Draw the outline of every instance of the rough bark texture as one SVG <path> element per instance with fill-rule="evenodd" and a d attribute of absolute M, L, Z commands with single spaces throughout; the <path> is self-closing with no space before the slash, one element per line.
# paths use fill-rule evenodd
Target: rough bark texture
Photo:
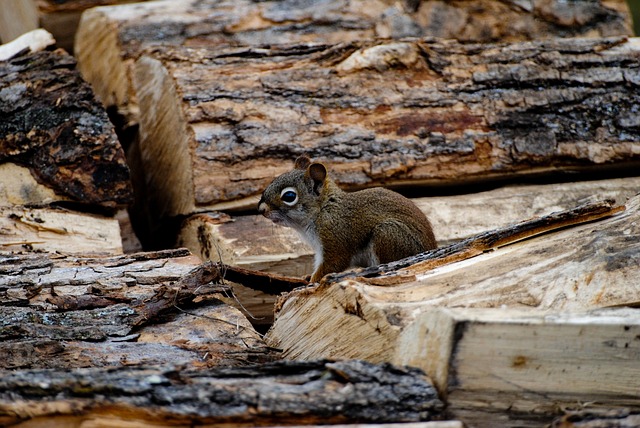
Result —
<path fill-rule="evenodd" d="M 243 315 L 219 300 L 229 291 L 229 286 L 213 284 L 221 281 L 219 271 L 210 265 L 198 266 L 196 260 L 185 249 L 153 253 L 141 253 L 115 257 L 79 258 L 42 254 L 18 254 L 0 253 L 0 367 L 6 369 L 31 368 L 67 368 L 173 363 L 199 366 L 238 365 L 274 359 L 277 354 L 268 349 Z"/>
<path fill-rule="evenodd" d="M 191 0 L 179 2 L 151 2 L 147 4 L 96 8 L 85 13 L 79 25 L 76 49 L 83 73 L 94 85 L 98 94 L 107 105 L 115 105 L 135 118 L 136 97 L 131 87 L 130 66 L 144 47 L 159 44 L 194 46 L 204 45 L 233 46 L 311 42 L 334 43 L 380 37 L 387 38 L 431 36 L 464 40 L 468 42 L 519 41 L 560 37 L 632 35 L 631 20 L 626 1 L 610 0 L 568 3 L 555 0 L 540 2 L 484 0 L 480 1 L 451 1 L 333 0 L 320 2 L 228 0 Z"/>
<path fill-rule="evenodd" d="M 0 122 L 0 164 L 11 163 L 26 167 L 40 184 L 53 190 L 58 200 L 69 200 L 86 204 L 98 204 L 112 207 L 130 202 L 131 192 L 128 167 L 113 127 L 100 103 L 96 100 L 89 84 L 82 80 L 76 68 L 76 61 L 61 49 L 52 52 L 44 51 L 22 55 L 0 63 L 0 115 L 4 118 Z"/>
<path fill-rule="evenodd" d="M 459 44 L 453 41 L 417 40 L 397 42 L 364 42 L 333 45 L 301 45 L 273 48 L 204 49 L 156 48 L 138 60 L 135 73 L 141 110 L 141 153 L 155 169 L 146 169 L 151 211 L 162 217 L 208 209 L 253 206 L 259 194 L 275 176 L 290 169 L 296 156 L 303 153 L 328 162 L 329 170 L 343 187 L 354 188 L 375 185 L 461 184 L 522 175 L 581 170 L 598 171 L 639 164 L 640 127 L 635 110 L 640 100 L 640 52 L 636 38 L 564 40 L 502 45 Z"/>
<path fill-rule="evenodd" d="M 430 382 L 419 371 L 355 361 L 345 362 L 281 362 L 265 365 L 231 369 L 223 368 L 207 371 L 197 371 L 175 367 L 156 367 L 122 368 L 107 370 L 94 368 L 74 371 L 16 371 L 3 374 L 0 381 L 0 421 L 4 426 L 27 420 L 55 427 L 91 421 L 101 426 L 118 426 L 135 423 L 145 426 L 223 424 L 230 426 L 296 424 L 366 422 L 403 422 L 429 420 L 441 414 L 443 406 Z"/>
<path fill-rule="evenodd" d="M 555 428 L 598 428 L 602 427 L 617 428 L 628 428 L 640 426 L 640 411 L 632 411 L 628 409 L 618 409 L 606 411 L 582 409 L 577 408 L 573 410 L 568 409 L 567 414 L 554 420 L 550 427 Z"/>

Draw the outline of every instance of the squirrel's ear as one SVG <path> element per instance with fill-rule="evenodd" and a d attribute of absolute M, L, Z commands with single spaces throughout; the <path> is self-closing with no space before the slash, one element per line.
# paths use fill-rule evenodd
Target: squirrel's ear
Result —
<path fill-rule="evenodd" d="M 312 163 L 308 168 L 308 174 L 311 178 L 313 180 L 314 184 L 313 188 L 316 193 L 319 194 L 319 189 L 324 183 L 325 179 L 327 175 L 327 171 L 324 165 L 319 163 Z"/>
<path fill-rule="evenodd" d="M 311 161 L 309 157 L 305 155 L 300 155 L 296 160 L 294 165 L 296 169 L 305 170 L 311 163 Z"/>

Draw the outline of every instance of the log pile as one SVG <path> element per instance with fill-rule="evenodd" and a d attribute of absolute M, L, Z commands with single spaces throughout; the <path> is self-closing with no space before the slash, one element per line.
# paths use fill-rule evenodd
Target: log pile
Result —
<path fill-rule="evenodd" d="M 640 411 L 637 374 L 640 249 L 640 128 L 636 113 L 640 98 L 640 43 L 632 35 L 625 1 L 559 2 L 322 1 L 153 1 L 95 8 L 83 13 L 76 38 L 77 69 L 75 60 L 46 38 L 26 37 L 0 53 L 0 425 L 247 425 L 430 422 L 420 428 L 492 426 L 599 426 L 614 420 L 632 424 Z M 332 176 L 348 191 L 382 184 L 406 193 L 431 218 L 440 247 L 387 265 L 330 274 L 314 285 L 301 278 L 311 271 L 312 252 L 292 231 L 273 225 L 253 211 L 261 191 L 302 152 L 326 163 Z M 123 254 L 116 212 L 121 218 L 133 195 L 128 164 L 135 190 L 133 225 L 150 251 Z M 92 3 L 83 0 L 50 4 L 67 10 Z"/>
<path fill-rule="evenodd" d="M 4 61 L 0 61 L 0 89 L 2 93 L 0 131 L 0 246 L 5 251 L 23 248 L 86 254 L 91 253 L 122 253 L 119 223 L 112 215 L 131 201 L 132 193 L 128 167 L 114 128 L 90 87 L 78 74 L 75 59 L 62 50 L 46 50 L 51 40 L 36 33 L 36 37 L 24 37 L 5 47 L 4 51 L 13 53 Z"/>

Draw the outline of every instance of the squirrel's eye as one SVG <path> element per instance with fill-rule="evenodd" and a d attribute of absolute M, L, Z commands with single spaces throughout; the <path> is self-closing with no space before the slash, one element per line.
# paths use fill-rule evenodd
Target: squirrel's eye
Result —
<path fill-rule="evenodd" d="M 283 189 L 281 193 L 281 200 L 287 205 L 292 206 L 298 201 L 298 197 L 297 192 L 294 188 L 290 187 L 286 187 L 288 188 Z"/>

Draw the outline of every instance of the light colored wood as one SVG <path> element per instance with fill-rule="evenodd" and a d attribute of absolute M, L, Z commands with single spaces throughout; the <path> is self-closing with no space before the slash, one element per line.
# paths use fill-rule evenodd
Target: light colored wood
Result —
<path fill-rule="evenodd" d="M 33 176 L 28 168 L 12 163 L 2 163 L 0 166 L 0 206 L 39 205 L 69 199 L 55 193 L 51 187 L 39 183 Z"/>
<path fill-rule="evenodd" d="M 419 315 L 400 335 L 392 362 L 423 368 L 428 373 L 447 401 L 449 412 L 468 426 L 538 426 L 546 424 L 565 409 L 584 403 L 591 409 L 626 407 L 640 410 L 640 366 L 637 359 L 640 354 L 640 309 L 613 309 L 582 313 L 559 311 L 549 312 L 503 309 L 434 309 Z"/>
<path fill-rule="evenodd" d="M 482 232 L 573 207 L 587 202 L 609 198 L 622 205 L 640 190 L 640 178 L 632 177 L 620 179 L 544 185 L 511 186 L 473 194 L 412 199 L 431 220 L 440 247 Z M 226 264 L 304 278 L 313 271 L 313 250 L 305 244 L 294 230 L 277 225 L 259 215 L 247 215 L 220 220 L 220 215 L 196 214 L 191 216 L 183 223 L 177 245 L 188 248 L 203 260 L 221 261 Z M 247 316 L 257 318 L 252 321 L 258 324 L 271 324 L 273 320 L 273 308 L 276 297 L 238 285 L 234 290 L 239 301 L 247 312 Z"/>
<path fill-rule="evenodd" d="M 0 61 L 9 59 L 11 57 L 27 48 L 32 52 L 37 52 L 55 44 L 56 42 L 51 34 L 45 30 L 41 29 L 35 29 L 20 36 L 10 42 L 0 45 Z"/>
<path fill-rule="evenodd" d="M 448 196 L 417 198 L 412 199 L 429 218 L 433 226 L 440 247 L 479 233 L 570 208 L 584 203 L 613 198 L 618 205 L 624 205 L 628 198 L 640 193 L 640 176 L 616 179 L 536 185 L 509 186 L 476 193 Z M 220 214 L 211 215 L 205 213 L 192 215 L 183 223 L 177 245 L 186 247 L 204 260 L 222 261 L 227 264 L 293 276 L 309 276 L 313 267 L 313 252 L 293 229 L 277 225 L 259 215 L 234 216 L 226 221 L 219 221 Z"/>
<path fill-rule="evenodd" d="M 31 0 L 3 0 L 0 9 L 0 43 L 6 43 L 11 41 L 26 33 L 34 30 L 39 27 L 38 12 L 35 1 Z"/>
<path fill-rule="evenodd" d="M 122 254 L 123 250 L 119 223 L 115 218 L 60 209 L 50 208 L 29 208 L 21 206 L 6 207 L 0 207 L 0 251 L 22 250 L 26 249 L 69 254 Z"/>
<path fill-rule="evenodd" d="M 350 280 L 293 291 L 279 302 L 274 324 L 268 335 L 269 344 L 284 349 L 284 355 L 289 358 L 362 358 L 374 361 L 392 360 L 401 333 L 419 314 L 435 307 L 516 308 L 561 311 L 582 310 L 621 305 L 637 304 L 640 300 L 640 288 L 637 283 L 640 269 L 640 195 L 629 200 L 626 211 L 610 218 L 573 227 L 496 249 L 470 259 L 429 270 L 419 264 L 395 273 L 395 286 L 367 285 L 365 281 Z"/>

